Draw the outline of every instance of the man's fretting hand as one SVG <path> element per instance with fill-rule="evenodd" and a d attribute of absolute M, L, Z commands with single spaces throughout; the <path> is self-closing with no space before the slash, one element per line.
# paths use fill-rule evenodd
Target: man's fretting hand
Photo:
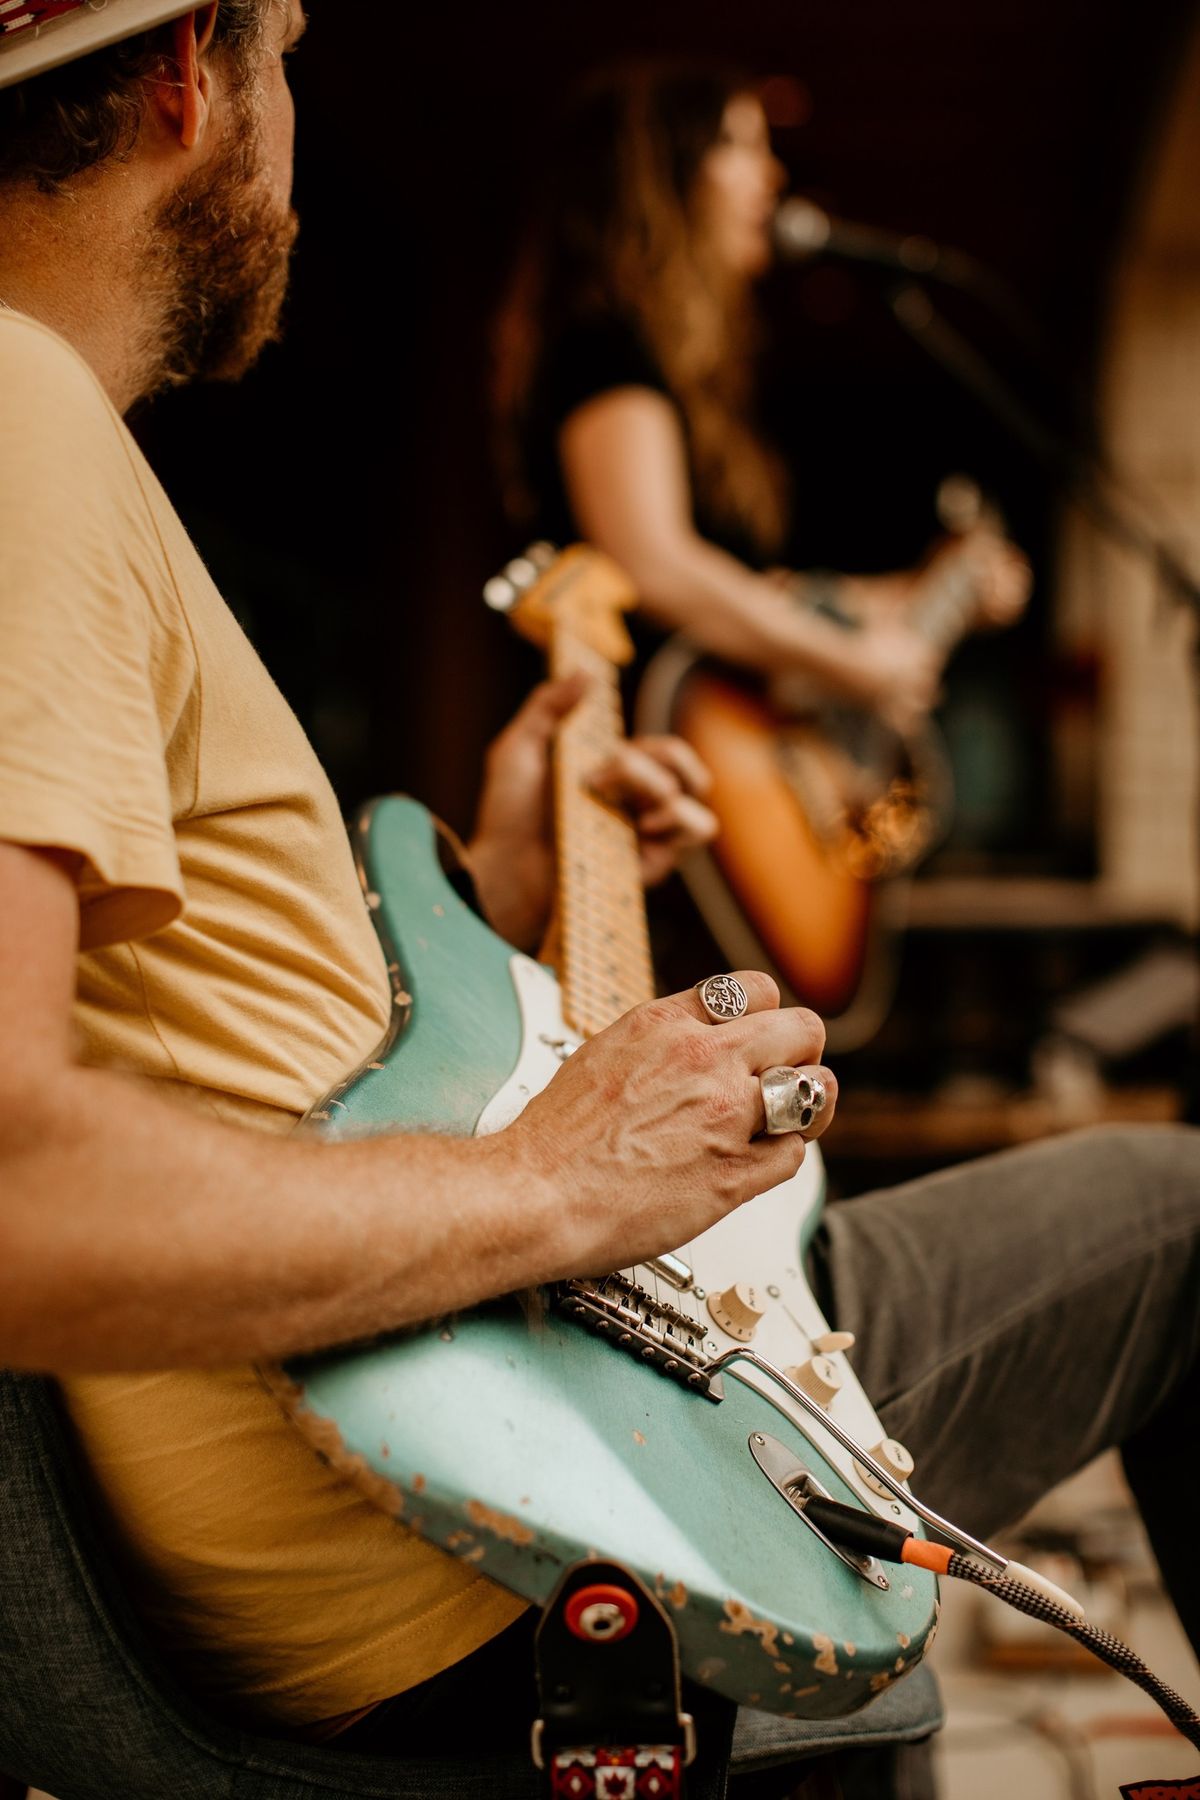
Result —
<path fill-rule="evenodd" d="M 582 677 L 540 684 L 489 748 L 476 830 L 467 848 L 467 862 L 488 919 L 498 933 L 522 949 L 535 949 L 544 935 L 553 899 L 555 876 L 550 752 L 556 730 L 586 689 Z M 708 773 L 689 746 L 673 737 L 648 737 L 621 744 L 610 759 L 594 771 L 591 786 L 600 797 L 628 812 L 638 830 L 643 878 L 649 885 L 664 879 L 686 851 L 712 839 L 718 821 L 703 802 L 710 784 Z"/>

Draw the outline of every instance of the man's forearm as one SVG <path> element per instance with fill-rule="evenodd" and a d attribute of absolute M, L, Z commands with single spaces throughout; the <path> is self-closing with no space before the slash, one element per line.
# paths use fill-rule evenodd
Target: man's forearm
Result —
<path fill-rule="evenodd" d="M 691 991 L 636 1007 L 581 1048 L 505 1131 L 479 1140 L 412 1134 L 336 1144 L 227 1127 L 162 1100 L 148 1085 L 74 1063 L 69 1037 L 78 911 L 68 858 L 0 843 L 0 994 L 0 1363 L 59 1371 L 160 1368 L 282 1356 L 414 1323 L 534 1283 L 633 1264 L 697 1237 L 733 1209 L 794 1174 L 804 1153 L 803 1136 L 763 1137 L 759 1068 L 815 1062 L 825 1041 L 821 1023 L 803 1009 L 778 1009 L 778 991 L 766 976 L 741 972 L 751 1002 L 744 1018 L 714 1033 Z M 821 1069 L 830 1101 L 813 1133 L 832 1118 L 836 1081 Z"/>
<path fill-rule="evenodd" d="M 115 1074 L 76 1068 L 59 1085 L 53 1098 L 8 1114 L 0 1141 L 0 1364 L 64 1371 L 162 1368 L 268 1358 L 369 1335 L 443 1313 L 556 1273 L 553 1197 L 503 1140 L 413 1136 L 335 1144 L 304 1134 L 284 1138 L 212 1123 Z"/>

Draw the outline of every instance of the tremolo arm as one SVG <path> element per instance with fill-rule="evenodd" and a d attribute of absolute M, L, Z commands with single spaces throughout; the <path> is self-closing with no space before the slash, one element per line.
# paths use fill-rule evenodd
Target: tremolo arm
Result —
<path fill-rule="evenodd" d="M 709 1374 L 718 1375 L 725 1370 L 745 1381 L 734 1365 L 739 1362 L 750 1365 L 769 1377 L 792 1401 L 806 1412 L 897 1500 L 960 1550 L 979 1560 L 992 1570 L 1003 1571 L 1008 1565 L 1004 1558 L 944 1518 L 916 1497 L 901 1483 L 824 1409 L 814 1402 L 799 1386 L 768 1360 L 752 1350 L 737 1346 L 708 1359 Z M 776 1397 L 764 1392 L 754 1384 L 747 1384 L 787 1417 L 791 1416 Z"/>
<path fill-rule="evenodd" d="M 726 1372 L 741 1380 L 795 1423 L 792 1409 L 783 1403 L 783 1396 L 833 1438 L 888 1493 L 947 1541 L 995 1571 L 1008 1566 L 998 1554 L 947 1520 L 915 1496 L 833 1416 L 769 1359 L 740 1344 L 713 1355 L 707 1350 L 705 1324 L 621 1273 L 597 1279 L 577 1278 L 555 1287 L 555 1304 L 561 1311 L 621 1350 L 716 1404 L 725 1398 L 723 1378 Z M 770 1381 L 769 1391 L 748 1380 L 746 1366 L 756 1369 Z"/>

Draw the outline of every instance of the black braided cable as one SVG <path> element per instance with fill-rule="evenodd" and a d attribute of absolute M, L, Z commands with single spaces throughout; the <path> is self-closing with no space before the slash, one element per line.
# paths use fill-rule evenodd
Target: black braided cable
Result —
<path fill-rule="evenodd" d="M 1186 1739 L 1200 1749 L 1200 1718 L 1182 1697 L 1158 1678 L 1128 1645 L 1013 1577 L 995 1574 L 963 1554 L 952 1555 L 946 1573 L 977 1584 L 1024 1613 L 1063 1631 L 1116 1671 L 1125 1676 L 1147 1693 Z"/>

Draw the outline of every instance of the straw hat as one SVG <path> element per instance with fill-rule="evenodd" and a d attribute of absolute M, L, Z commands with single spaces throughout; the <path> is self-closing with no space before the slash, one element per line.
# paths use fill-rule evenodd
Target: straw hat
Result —
<path fill-rule="evenodd" d="M 0 0 L 0 87 L 10 85 L 193 10 L 198 0 Z"/>

